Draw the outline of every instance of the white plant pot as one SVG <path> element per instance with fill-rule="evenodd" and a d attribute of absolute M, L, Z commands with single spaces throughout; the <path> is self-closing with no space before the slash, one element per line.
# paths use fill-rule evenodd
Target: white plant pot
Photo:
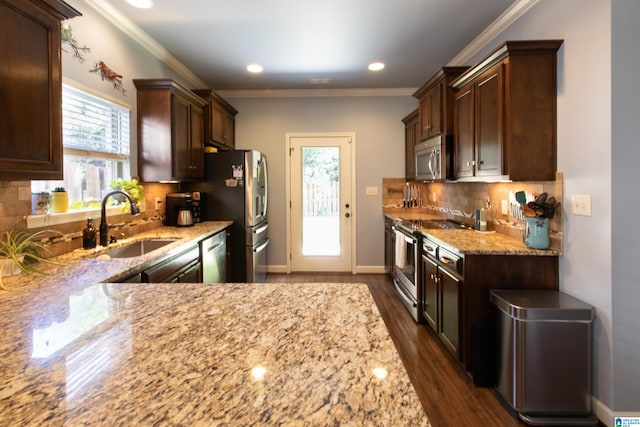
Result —
<path fill-rule="evenodd" d="M 2 277 L 8 277 L 18 275 L 22 273 L 23 271 L 16 262 L 12 259 L 0 259 L 0 272 Z M 21 263 L 25 257 L 18 257 Z"/>

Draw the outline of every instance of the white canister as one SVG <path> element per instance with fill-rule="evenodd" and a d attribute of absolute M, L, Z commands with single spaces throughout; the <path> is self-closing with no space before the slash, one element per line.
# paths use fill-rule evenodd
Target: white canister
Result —
<path fill-rule="evenodd" d="M 49 209 L 51 198 L 51 194 L 48 192 L 40 192 L 36 193 L 32 193 L 32 215 L 43 215 L 47 214 Z"/>

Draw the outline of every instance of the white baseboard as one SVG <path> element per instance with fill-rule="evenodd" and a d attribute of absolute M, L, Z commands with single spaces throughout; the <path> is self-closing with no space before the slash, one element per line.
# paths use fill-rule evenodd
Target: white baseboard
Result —
<path fill-rule="evenodd" d="M 356 266 L 356 274 L 385 274 L 385 266 Z M 283 274 L 287 273 L 287 265 L 267 265 L 267 273 L 276 273 Z"/>
<path fill-rule="evenodd" d="M 383 266 L 356 266 L 356 274 L 384 274 L 385 272 L 385 267 Z"/>
<path fill-rule="evenodd" d="M 602 423 L 608 427 L 614 427 L 614 416 L 613 411 L 609 408 L 602 402 L 593 396 L 592 397 L 592 409 L 593 413 Z"/>
<path fill-rule="evenodd" d="M 267 272 L 270 273 L 287 273 L 287 269 L 286 265 L 268 265 L 267 268 Z"/>

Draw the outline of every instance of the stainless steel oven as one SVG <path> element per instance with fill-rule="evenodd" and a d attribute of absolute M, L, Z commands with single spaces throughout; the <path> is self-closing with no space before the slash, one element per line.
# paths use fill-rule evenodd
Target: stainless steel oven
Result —
<path fill-rule="evenodd" d="M 410 229 L 402 225 L 402 223 L 398 223 L 394 225 L 395 241 L 394 283 L 398 296 L 409 311 L 416 322 L 421 322 L 421 317 L 420 310 L 418 305 L 420 300 L 418 274 L 419 240 L 418 236 Z"/>

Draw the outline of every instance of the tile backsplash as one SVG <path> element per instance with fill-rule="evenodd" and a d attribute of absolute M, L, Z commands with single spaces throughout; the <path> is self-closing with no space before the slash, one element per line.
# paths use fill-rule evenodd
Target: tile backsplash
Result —
<path fill-rule="evenodd" d="M 544 192 L 560 201 L 563 201 L 563 172 L 556 172 L 556 181 L 526 182 L 497 182 L 493 183 L 481 182 L 438 182 L 432 183 L 410 182 L 418 187 L 420 206 L 408 208 L 403 207 L 403 188 L 409 183 L 403 178 L 383 178 L 382 187 L 383 212 L 397 214 L 422 212 L 460 221 L 470 224 L 474 223 L 475 209 L 487 208 L 487 199 L 491 202 L 491 215 L 495 224 L 496 231 L 519 238 L 523 236 L 525 226 L 522 217 L 518 214 L 517 203 L 512 204 L 510 200 L 510 193 L 514 194 L 518 191 L 525 191 L 534 197 Z M 563 244 L 563 206 L 561 205 L 549 223 L 550 247 L 562 252 Z M 507 203 L 507 215 L 502 214 L 502 201 Z"/>
<path fill-rule="evenodd" d="M 109 223 L 117 225 L 116 232 L 124 232 L 125 236 L 148 230 L 162 225 L 165 208 L 165 193 L 177 191 L 177 184 L 143 183 L 145 191 L 145 205 L 142 214 L 134 217 L 126 213 L 118 215 L 109 216 Z M 9 230 L 21 222 L 31 214 L 31 181 L 0 181 L 0 233 Z M 52 240 L 51 251 L 55 256 L 82 247 L 82 231 L 86 225 L 86 217 L 81 220 L 63 224 L 36 228 L 30 231 L 37 231 L 43 229 L 52 229 L 60 232 L 64 235 Z M 161 200 L 158 210 L 155 209 L 155 197 Z M 96 229 L 99 224 L 99 220 L 95 222 Z"/>

